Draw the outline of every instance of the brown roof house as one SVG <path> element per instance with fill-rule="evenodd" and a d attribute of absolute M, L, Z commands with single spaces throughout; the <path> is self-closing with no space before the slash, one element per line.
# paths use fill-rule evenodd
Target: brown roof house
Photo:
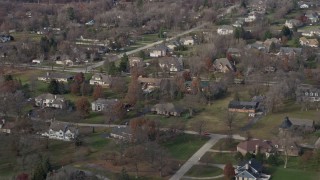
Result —
<path fill-rule="evenodd" d="M 129 57 L 129 63 L 130 67 L 135 67 L 133 66 L 138 67 L 142 67 L 143 65 L 143 59 L 139 57 Z"/>
<path fill-rule="evenodd" d="M 51 93 L 45 93 L 47 94 L 42 94 L 36 97 L 35 100 L 35 104 L 36 106 L 44 108 L 45 107 L 50 107 L 59 109 L 63 109 L 67 107 L 67 104 L 65 98 L 63 96 L 50 94 Z"/>
<path fill-rule="evenodd" d="M 110 87 L 110 86 L 112 82 L 112 77 L 110 75 L 106 75 L 101 73 L 95 73 L 90 80 L 89 84 L 90 83 L 92 85 L 100 85 L 104 87 Z"/>
<path fill-rule="evenodd" d="M 167 55 L 168 49 L 165 45 L 159 45 L 157 46 L 151 50 L 149 55 L 151 56 L 149 57 L 162 57 Z"/>
<path fill-rule="evenodd" d="M 307 133 L 314 132 L 315 130 L 315 123 L 313 120 L 305 119 L 294 119 L 287 117 L 285 117 L 285 118 L 281 124 L 279 128 L 280 133 L 282 133 L 284 131 L 289 131 L 300 132 Z"/>
<path fill-rule="evenodd" d="M 173 116 L 181 116 L 181 114 L 183 111 L 183 109 L 179 107 L 178 107 L 172 103 L 161 103 L 154 105 L 151 109 L 151 111 L 155 113 L 160 115 Z"/>
<path fill-rule="evenodd" d="M 227 58 L 218 58 L 220 59 L 216 59 L 213 64 L 214 69 L 218 72 L 226 73 L 227 72 L 231 71 L 235 71 L 234 67 Z"/>
<path fill-rule="evenodd" d="M 150 93 L 154 91 L 155 89 L 160 88 L 161 82 L 163 82 L 164 79 L 154 78 L 150 78 L 138 77 L 138 82 L 141 84 L 143 92 L 146 93 Z"/>
<path fill-rule="evenodd" d="M 285 149 L 287 149 L 287 152 L 286 152 L 288 156 L 299 156 L 301 154 L 302 148 L 294 141 L 289 141 L 285 142 L 285 143 L 279 140 L 273 140 L 272 143 L 275 149 L 275 151 L 279 152 L 279 153 L 283 154 L 285 153 Z"/>
<path fill-rule="evenodd" d="M 5 118 L 4 120 L 3 118 L 0 122 L 0 133 L 5 133 L 10 134 L 14 128 L 15 127 L 15 123 L 11 122 L 6 122 Z"/>
<path fill-rule="evenodd" d="M 305 37 L 301 37 L 299 40 L 300 44 L 303 46 L 314 47 L 318 47 L 319 45 L 319 43 L 317 39 L 308 39 Z"/>
<path fill-rule="evenodd" d="M 268 155 L 273 152 L 273 147 L 271 142 L 270 141 L 262 140 L 247 140 L 249 141 L 240 142 L 237 146 L 237 151 L 244 155 L 247 153 L 255 154 L 260 153 L 265 153 L 268 158 Z"/>
<path fill-rule="evenodd" d="M 228 107 L 228 111 L 233 112 L 249 113 L 249 116 L 254 117 L 259 105 L 259 102 L 255 101 L 248 102 L 244 101 L 230 101 Z"/>

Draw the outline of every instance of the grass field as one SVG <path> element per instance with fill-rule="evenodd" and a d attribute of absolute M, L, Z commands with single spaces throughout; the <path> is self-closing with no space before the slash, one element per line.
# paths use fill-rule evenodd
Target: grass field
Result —
<path fill-rule="evenodd" d="M 242 141 L 237 140 L 233 140 L 232 144 L 229 145 L 227 141 L 225 140 L 227 139 L 220 139 L 211 149 L 219 150 L 232 151 L 236 151 L 236 149 L 237 145 Z"/>
<path fill-rule="evenodd" d="M 229 162 L 233 164 L 235 164 L 237 163 L 234 157 L 234 153 L 219 153 L 211 152 L 207 152 L 201 159 L 200 161 L 204 163 L 208 163 L 221 164 L 225 164 Z"/>
<path fill-rule="evenodd" d="M 223 170 L 219 168 L 211 166 L 198 165 L 194 165 L 185 175 L 187 176 L 196 177 L 212 177 L 217 176 L 223 174 Z"/>
<path fill-rule="evenodd" d="M 307 180 L 315 180 L 320 179 L 320 173 L 315 172 L 305 171 L 297 169 L 288 169 L 290 168 L 285 169 L 280 167 L 271 167 L 270 170 L 272 177 L 273 180 L 284 180 L 288 179 L 293 180 L 302 180 L 300 179 Z"/>
<path fill-rule="evenodd" d="M 206 138 L 200 139 L 200 137 L 198 136 L 186 134 L 181 134 L 183 135 L 178 135 L 176 138 L 171 141 L 164 143 L 163 144 L 163 145 L 168 151 L 171 155 L 173 157 L 176 159 L 185 161 L 189 159 L 202 145 L 206 143 L 208 139 Z"/>

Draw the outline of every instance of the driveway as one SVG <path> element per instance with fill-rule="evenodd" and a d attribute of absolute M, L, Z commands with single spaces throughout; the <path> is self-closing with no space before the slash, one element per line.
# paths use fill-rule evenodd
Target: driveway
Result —
<path fill-rule="evenodd" d="M 184 175 L 184 174 L 188 172 L 192 166 L 198 164 L 200 159 L 207 151 L 211 149 L 214 144 L 219 141 L 222 137 L 221 135 L 212 135 L 214 134 L 210 135 L 210 140 L 206 143 L 190 158 L 188 160 L 170 179 L 171 180 L 176 180 L 181 179 Z"/>

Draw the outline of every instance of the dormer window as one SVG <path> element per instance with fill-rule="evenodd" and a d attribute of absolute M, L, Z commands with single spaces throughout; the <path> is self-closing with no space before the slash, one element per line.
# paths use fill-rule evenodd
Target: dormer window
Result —
<path fill-rule="evenodd" d="M 308 92 L 305 92 L 305 95 L 308 96 Z"/>
<path fill-rule="evenodd" d="M 318 93 L 315 93 L 315 96 L 318 96 Z"/>
<path fill-rule="evenodd" d="M 311 91 L 310 96 L 313 96 L 313 93 Z"/>

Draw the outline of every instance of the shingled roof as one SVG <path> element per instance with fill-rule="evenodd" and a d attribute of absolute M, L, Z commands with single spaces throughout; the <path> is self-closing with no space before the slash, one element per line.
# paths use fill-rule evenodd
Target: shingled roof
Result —
<path fill-rule="evenodd" d="M 285 118 L 281 125 L 280 124 L 280 128 L 284 129 L 288 129 L 292 126 L 292 122 L 290 121 L 288 117 L 285 117 Z"/>

